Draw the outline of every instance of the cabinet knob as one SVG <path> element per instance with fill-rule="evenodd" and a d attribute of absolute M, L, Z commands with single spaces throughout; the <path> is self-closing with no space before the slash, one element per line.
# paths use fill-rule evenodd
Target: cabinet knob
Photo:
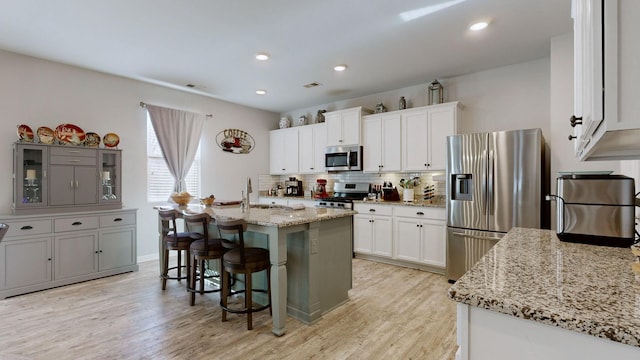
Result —
<path fill-rule="evenodd" d="M 24 230 L 29 230 L 33 229 L 33 227 L 28 225 L 24 226 L 23 226 L 19 229 Z"/>
<path fill-rule="evenodd" d="M 375 212 L 376 210 L 371 208 L 370 210 L 369 208 L 369 212 Z"/>
<path fill-rule="evenodd" d="M 70 225 L 75 226 L 82 225 L 82 222 L 77 221 L 75 222 L 74 222 Z"/>
<path fill-rule="evenodd" d="M 582 125 L 582 117 L 577 117 L 574 115 L 573 114 L 570 118 L 570 123 L 571 127 L 575 127 L 577 125 Z"/>
<path fill-rule="evenodd" d="M 53 259 L 51 258 L 46 259 L 49 261 L 50 261 Z"/>
<path fill-rule="evenodd" d="M 569 135 L 568 138 L 569 141 L 573 141 L 572 140 L 577 138 L 577 136 L 571 135 Z"/>
<path fill-rule="evenodd" d="M 116 218 L 112 221 L 117 222 L 119 222 L 123 220 L 122 218 Z"/>
<path fill-rule="evenodd" d="M 420 211 L 416 212 L 417 215 L 424 215 L 424 213 Z"/>

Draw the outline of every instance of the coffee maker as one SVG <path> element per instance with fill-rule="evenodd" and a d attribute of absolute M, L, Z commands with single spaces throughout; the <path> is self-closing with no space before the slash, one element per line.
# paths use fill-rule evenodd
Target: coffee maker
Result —
<path fill-rule="evenodd" d="M 285 196 L 302 196 L 304 195 L 302 185 L 302 181 L 298 180 L 294 177 L 290 177 L 288 181 L 285 181 Z"/>

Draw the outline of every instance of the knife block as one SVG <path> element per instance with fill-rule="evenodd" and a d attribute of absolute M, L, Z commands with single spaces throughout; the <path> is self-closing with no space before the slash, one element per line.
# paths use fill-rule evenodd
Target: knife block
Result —
<path fill-rule="evenodd" d="M 383 188 L 383 200 L 386 201 L 400 201 L 400 197 L 397 188 L 389 189 L 391 188 Z"/>

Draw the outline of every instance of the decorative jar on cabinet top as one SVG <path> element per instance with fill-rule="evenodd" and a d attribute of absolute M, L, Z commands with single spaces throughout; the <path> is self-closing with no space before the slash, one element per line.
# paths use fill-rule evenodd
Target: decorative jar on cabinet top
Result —
<path fill-rule="evenodd" d="M 281 117 L 279 124 L 280 129 L 282 129 L 287 128 L 291 126 L 291 124 L 290 120 L 286 117 Z"/>

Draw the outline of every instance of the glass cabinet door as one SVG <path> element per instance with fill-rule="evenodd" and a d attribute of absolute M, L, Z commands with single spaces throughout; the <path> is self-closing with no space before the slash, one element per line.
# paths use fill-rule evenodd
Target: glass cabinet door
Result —
<path fill-rule="evenodd" d="M 47 172 L 48 150 L 47 146 L 42 146 L 26 144 L 16 144 L 14 152 L 14 208 L 42 207 L 47 205 Z"/>
<path fill-rule="evenodd" d="M 100 150 L 99 154 L 100 180 L 100 191 L 99 195 L 101 203 L 117 202 L 117 203 L 121 202 L 121 184 L 120 151 L 116 150 Z"/>

